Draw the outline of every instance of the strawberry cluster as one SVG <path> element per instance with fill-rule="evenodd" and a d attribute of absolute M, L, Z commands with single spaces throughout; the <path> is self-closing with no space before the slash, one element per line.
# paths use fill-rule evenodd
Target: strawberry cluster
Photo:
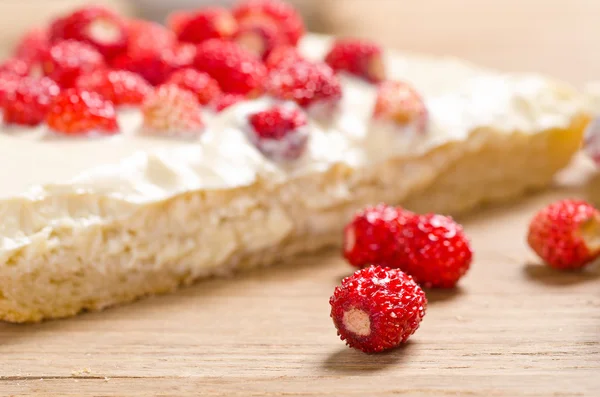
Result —
<path fill-rule="evenodd" d="M 46 26 L 26 33 L 16 47 L 12 58 L 0 65 L 0 106 L 4 109 L 4 123 L 34 126 L 45 122 L 58 133 L 114 133 L 118 107 L 142 107 L 146 126 L 163 127 L 165 132 L 188 128 L 183 133 L 197 132 L 202 122 L 201 108 L 217 113 L 241 101 L 267 95 L 281 102 L 295 102 L 303 113 L 317 117 L 330 117 L 343 96 L 338 73 L 347 73 L 379 86 L 374 118 L 405 126 L 409 125 L 425 130 L 427 113 L 423 102 L 417 93 L 404 83 L 387 81 L 381 47 L 367 40 L 345 39 L 335 40 L 322 61 L 309 61 L 300 54 L 297 45 L 305 31 L 302 19 L 293 7 L 281 0 L 241 0 L 230 9 L 212 7 L 174 13 L 168 16 L 165 26 L 149 21 L 126 18 L 100 6 L 87 6 L 61 16 Z M 287 158 L 297 158 L 305 146 L 303 138 L 297 141 L 292 151 L 284 148 L 268 151 L 257 137 L 254 141 L 263 153 L 287 153 Z M 168 109 L 190 96 L 183 91 L 190 92 L 197 100 L 176 109 Z M 99 95 L 105 101 L 76 101 L 75 98 L 90 98 Z M 57 113 L 68 115 L 59 123 L 55 122 Z M 190 112 L 177 119 L 172 115 Z M 89 118 L 88 113 L 102 116 Z"/>
<path fill-rule="evenodd" d="M 357 213 L 344 230 L 343 256 L 351 265 L 361 268 L 336 288 L 330 300 L 331 316 L 341 338 L 350 346 L 369 353 L 393 348 L 406 341 L 417 329 L 425 313 L 427 303 L 425 295 L 419 286 L 430 288 L 452 288 L 469 269 L 472 259 L 472 250 L 461 226 L 448 217 L 436 214 L 415 214 L 402 208 L 380 204 L 373 207 L 368 207 Z M 550 204 L 535 214 L 531 221 L 527 235 L 527 242 L 534 252 L 551 267 L 561 270 L 579 269 L 600 258 L 600 210 L 583 200 L 567 199 Z"/>

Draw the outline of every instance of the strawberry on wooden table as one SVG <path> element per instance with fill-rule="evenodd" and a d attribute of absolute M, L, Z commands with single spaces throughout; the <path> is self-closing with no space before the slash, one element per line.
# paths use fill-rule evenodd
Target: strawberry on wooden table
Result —
<path fill-rule="evenodd" d="M 557 269 L 576 269 L 581 268 L 600 257 L 600 211 L 589 203 L 579 200 L 566 199 L 551 204 L 539 211 L 532 219 L 529 228 L 527 238 L 528 244 L 536 253 L 543 260 L 550 266 Z"/>
<path fill-rule="evenodd" d="M 341 286 L 336 287 L 330 301 L 332 319 L 340 337 L 349 346 L 367 353 L 375 353 L 397 347 L 408 340 L 411 335 L 417 330 L 425 314 L 427 306 L 427 300 L 423 291 L 410 276 L 397 269 L 393 269 L 376 266 L 371 266 L 357 271 L 342 281 Z"/>

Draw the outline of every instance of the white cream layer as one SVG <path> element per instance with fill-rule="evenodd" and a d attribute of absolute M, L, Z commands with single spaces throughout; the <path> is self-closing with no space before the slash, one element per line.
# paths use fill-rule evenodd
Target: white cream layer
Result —
<path fill-rule="evenodd" d="M 393 54 L 386 61 L 390 77 L 410 82 L 424 97 L 430 116 L 429 130 L 419 137 L 370 122 L 375 98 L 375 87 L 353 77 L 342 76 L 343 96 L 341 110 L 332 123 L 325 125 L 315 120 L 310 120 L 311 136 L 307 153 L 296 162 L 284 164 L 269 161 L 249 143 L 242 131 L 246 114 L 268 106 L 271 100 L 267 98 L 237 105 L 217 115 L 207 114 L 207 128 L 197 140 L 186 140 L 169 137 L 151 137 L 140 134 L 141 117 L 135 110 L 119 115 L 122 133 L 111 137 L 77 138 L 61 138 L 50 135 L 42 128 L 31 130 L 5 129 L 0 135 L 0 155 L 4 169 L 0 174 L 0 262 L 3 250 L 12 250 L 29 243 L 35 235 L 42 236 L 55 227 L 75 227 L 91 222 L 102 222 L 126 215 L 146 204 L 167 199 L 188 191 L 238 188 L 256 183 L 278 184 L 300 175 L 323 172 L 340 163 L 358 169 L 390 158 L 416 156 L 446 142 L 466 139 L 476 129 L 490 128 L 499 133 L 515 132 L 532 133 L 546 129 L 568 126 L 575 114 L 583 110 L 584 105 L 579 95 L 569 88 L 539 76 L 504 75 L 456 60 Z M 328 47 L 329 39 L 311 35 L 302 40 L 301 49 L 308 58 L 320 59 Z"/>

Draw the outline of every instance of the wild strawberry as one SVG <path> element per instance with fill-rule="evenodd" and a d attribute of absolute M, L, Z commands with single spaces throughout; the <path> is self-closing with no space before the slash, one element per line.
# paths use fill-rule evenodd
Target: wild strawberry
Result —
<path fill-rule="evenodd" d="M 331 311 L 331 317 L 340 337 L 349 346 L 367 353 L 373 353 L 397 347 L 406 341 L 418 328 L 426 312 L 427 300 L 423 291 L 413 280 L 410 276 L 398 270 L 376 266 L 371 266 L 357 271 L 342 281 L 341 286 L 336 287 L 333 295 L 330 299 Z"/>
<path fill-rule="evenodd" d="M 237 94 L 228 94 L 226 93 L 219 96 L 211 103 L 211 107 L 214 111 L 219 112 L 237 103 L 241 102 L 245 100 L 245 96 Z"/>
<path fill-rule="evenodd" d="M 185 20 L 179 20 L 180 24 L 176 33 L 180 41 L 198 44 L 209 39 L 228 39 L 232 37 L 237 30 L 237 23 L 235 19 L 228 10 L 221 8 L 214 7 L 212 8 L 204 8 L 189 14 Z"/>
<path fill-rule="evenodd" d="M 80 76 L 76 82 L 76 87 L 82 90 L 96 92 L 105 98 L 118 106 L 127 105 L 138 105 L 142 103 L 144 99 L 152 90 L 152 86 L 137 74 L 128 71 L 120 70 L 105 70 L 100 70 L 88 75 Z"/>
<path fill-rule="evenodd" d="M 248 136 L 251 142 L 266 156 L 274 160 L 281 161 L 297 159 L 304 153 L 308 140 L 307 118 L 303 111 L 295 107 L 283 105 L 279 105 L 257 113 L 251 114 L 248 119 L 250 126 L 248 130 Z"/>
<path fill-rule="evenodd" d="M 197 48 L 197 52 L 194 63 L 196 69 L 207 73 L 217 81 L 224 92 L 252 96 L 256 96 L 262 92 L 264 83 L 266 76 L 266 69 L 260 60 L 247 51 L 239 47 L 237 44 L 217 39 L 211 39 L 200 44 Z"/>
<path fill-rule="evenodd" d="M 0 72 L 0 106 L 4 107 L 4 102 L 14 94 L 18 85 L 20 81 L 23 77 L 10 72 Z"/>
<path fill-rule="evenodd" d="M 40 124 L 44 119 L 48 111 L 52 99 L 59 94 L 60 89 L 56 83 L 48 78 L 43 78 L 39 79 L 30 77 L 23 77 L 19 81 L 14 91 L 8 93 L 6 99 L 3 103 L 4 109 L 4 122 L 8 124 L 14 124 L 30 126 L 34 126 Z"/>
<path fill-rule="evenodd" d="M 191 92 L 180 87 L 174 84 L 166 84 L 160 86 L 151 94 L 147 97 L 142 106 L 142 111 L 144 119 L 144 129 L 152 133 L 157 133 L 173 135 L 192 136 L 200 134 L 203 130 L 204 124 L 202 119 L 201 108 L 196 96 Z"/>
<path fill-rule="evenodd" d="M 18 42 L 15 48 L 14 53 L 17 58 L 24 59 L 30 62 L 40 62 L 50 47 L 48 36 L 48 32 L 38 28 L 31 30 L 22 37 Z"/>
<path fill-rule="evenodd" d="M 77 135 L 90 132 L 111 135 L 117 133 L 119 130 L 116 117 L 116 112 L 113 103 L 97 93 L 75 89 L 67 89 L 53 99 L 46 118 L 46 122 L 51 129 L 62 134 L 73 135 Z"/>
<path fill-rule="evenodd" d="M 404 127 L 411 127 L 420 133 L 426 131 L 428 120 L 428 113 L 425 104 L 420 96 L 411 86 L 406 83 L 395 81 L 385 81 L 379 85 L 373 117 L 378 120 L 383 120 L 390 121 Z"/>
<path fill-rule="evenodd" d="M 586 154 L 600 167 L 600 119 L 595 119 L 597 120 L 592 121 L 588 127 L 585 134 L 583 147 Z"/>
<path fill-rule="evenodd" d="M 410 212 L 398 207 L 394 207 L 382 204 L 372 207 L 368 207 L 356 213 L 352 221 L 345 227 L 344 232 L 343 255 L 350 264 L 357 267 L 362 267 L 373 264 L 382 265 L 390 265 L 399 251 L 401 241 L 400 232 L 402 227 L 410 217 L 415 216 Z"/>
<path fill-rule="evenodd" d="M 128 42 L 127 29 L 124 20 L 113 12 L 105 8 L 97 6 L 89 6 L 78 10 L 62 18 L 53 24 L 50 30 L 50 41 L 54 43 L 66 40 L 74 40 L 87 43 L 97 49 L 106 59 L 110 59 L 126 50 Z"/>
<path fill-rule="evenodd" d="M 293 100 L 302 107 L 306 108 L 327 109 L 327 113 L 338 104 L 342 96 L 341 85 L 334 72 L 327 64 L 315 64 L 304 61 L 286 65 L 271 71 L 267 87 L 270 94 L 277 98 L 285 100 Z"/>
<path fill-rule="evenodd" d="M 161 25 L 157 23 L 141 20 L 134 19 L 127 22 L 128 41 L 127 56 L 135 59 L 141 55 L 145 55 L 149 53 L 158 54 L 164 51 L 169 51 L 174 49 L 177 45 L 177 39 L 175 34 Z"/>
<path fill-rule="evenodd" d="M 166 26 L 173 32 L 177 35 L 181 32 L 182 29 L 194 13 L 188 10 L 177 10 L 179 11 L 174 11 L 169 14 L 166 19 Z"/>
<path fill-rule="evenodd" d="M 173 72 L 182 68 L 190 67 L 195 53 L 195 49 L 187 45 L 183 45 L 172 48 L 168 48 L 161 51 L 148 51 L 144 53 L 138 52 L 124 54 L 114 59 L 112 63 L 113 68 L 121 70 L 127 70 L 138 74 L 153 85 L 160 85 L 167 81 Z"/>
<path fill-rule="evenodd" d="M 221 95 L 221 90 L 216 80 L 215 80 L 207 74 L 190 68 L 186 68 L 173 73 L 168 80 L 167 83 L 175 84 L 185 89 L 190 91 L 196 95 L 198 100 L 201 105 L 207 105 Z"/>
<path fill-rule="evenodd" d="M 63 88 L 70 88 L 74 86 L 75 82 L 80 75 L 88 74 L 105 67 L 102 55 L 88 44 L 72 40 L 68 40 L 57 43 L 50 48 L 47 58 L 43 61 L 42 65 L 45 75 L 55 81 Z"/>
<path fill-rule="evenodd" d="M 270 70 L 281 67 L 302 61 L 303 59 L 297 48 L 293 46 L 289 46 L 279 46 L 273 49 L 267 56 L 265 60 L 265 66 Z"/>
<path fill-rule="evenodd" d="M 290 5 L 280 0 L 243 0 L 234 7 L 232 11 L 239 24 L 251 23 L 256 22 L 273 24 L 277 26 L 282 35 L 289 44 L 296 45 L 303 34 L 305 30 L 302 18 L 298 12 Z"/>
<path fill-rule="evenodd" d="M 331 66 L 334 70 L 342 70 L 353 74 L 375 83 L 379 82 L 385 79 L 385 71 L 382 56 L 382 51 L 379 46 L 371 42 L 365 40 L 351 39 L 337 39 L 328 53 L 325 58 L 325 62 Z"/>
<path fill-rule="evenodd" d="M 24 76 L 28 75 L 30 70 L 30 66 L 29 62 L 25 61 L 24 59 L 16 58 L 11 58 L 7 60 L 0 64 L 0 72 L 5 73 L 12 73 L 19 76 Z"/>
<path fill-rule="evenodd" d="M 255 55 L 259 58 L 264 59 L 269 55 L 271 51 L 281 43 L 281 39 L 278 33 L 277 27 L 269 24 L 261 23 L 248 23 L 241 25 L 234 37 L 234 41 L 239 45 Z"/>
<path fill-rule="evenodd" d="M 585 201 L 568 199 L 553 203 L 539 211 L 533 218 L 530 224 L 527 239 L 529 246 L 550 266 L 557 269 L 575 269 L 580 268 L 600 257 L 600 211 Z"/>
<path fill-rule="evenodd" d="M 458 281 L 469 269 L 472 259 L 472 252 L 469 241 L 463 231 L 462 227 L 451 218 L 446 216 L 433 214 L 409 216 L 400 231 L 402 239 L 399 252 L 390 263 L 391 267 L 397 268 L 411 275 L 417 283 L 425 287 L 446 288 L 453 288 Z"/>

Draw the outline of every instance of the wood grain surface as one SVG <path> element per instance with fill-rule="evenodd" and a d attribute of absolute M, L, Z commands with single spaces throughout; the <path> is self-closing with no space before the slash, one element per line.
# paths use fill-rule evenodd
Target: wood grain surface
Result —
<path fill-rule="evenodd" d="M 0 396 L 394 396 L 598 396 L 600 381 L 600 266 L 593 266 L 584 272 L 560 273 L 541 265 L 526 247 L 523 236 L 531 214 L 550 200 L 570 196 L 585 197 L 600 181 L 600 176 L 593 173 L 589 164 L 582 163 L 573 167 L 551 191 L 526 198 L 518 203 L 484 210 L 463 220 L 476 252 L 475 263 L 456 291 L 428 291 L 429 309 L 421 327 L 405 347 L 380 355 L 367 355 L 348 348 L 338 339 L 329 316 L 328 299 L 338 281 L 352 271 L 335 251 L 266 269 L 249 272 L 231 279 L 207 280 L 173 295 L 146 299 L 127 306 L 65 320 L 32 325 L 0 324 Z"/>

